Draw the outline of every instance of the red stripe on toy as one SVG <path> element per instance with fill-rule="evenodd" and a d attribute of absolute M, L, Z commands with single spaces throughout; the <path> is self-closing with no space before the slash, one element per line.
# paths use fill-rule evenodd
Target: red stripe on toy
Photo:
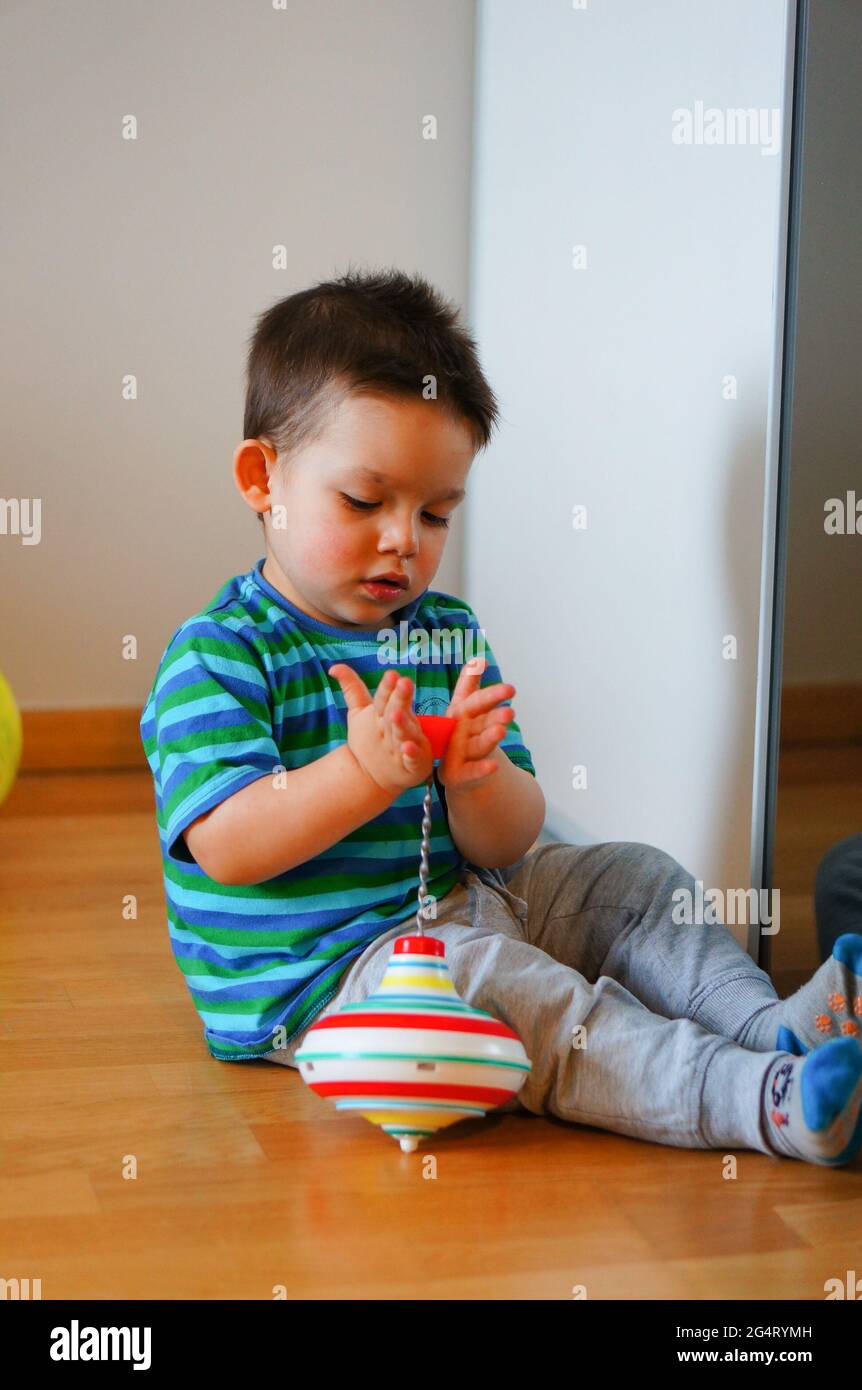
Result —
<path fill-rule="evenodd" d="M 361 1014 L 350 1011 L 323 1016 L 314 1026 L 315 1035 L 326 1028 L 342 1029 L 355 1027 L 398 1028 L 408 1028 L 445 1031 L 453 1033 L 475 1033 L 514 1038 L 518 1036 L 510 1027 L 496 1020 L 475 1019 L 454 1013 L 447 1015 L 424 1015 L 389 1013 L 375 1013 Z"/>
<path fill-rule="evenodd" d="M 321 1082 L 308 1082 L 310 1088 L 322 1097 L 359 1095 L 422 1098 L 434 1098 L 479 1101 L 494 1106 L 511 1097 L 513 1091 L 506 1089 L 455 1084 L 370 1081 Z"/>

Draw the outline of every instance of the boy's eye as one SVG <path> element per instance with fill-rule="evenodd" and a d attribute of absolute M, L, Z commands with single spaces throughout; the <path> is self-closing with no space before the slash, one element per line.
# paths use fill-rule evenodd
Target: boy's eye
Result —
<path fill-rule="evenodd" d="M 340 495 L 344 500 L 346 505 L 359 510 L 366 511 L 378 507 L 381 503 L 362 501 L 342 492 Z M 428 512 L 423 513 L 429 524 L 439 526 L 448 527 L 450 522 L 450 518 L 444 518 Z"/>

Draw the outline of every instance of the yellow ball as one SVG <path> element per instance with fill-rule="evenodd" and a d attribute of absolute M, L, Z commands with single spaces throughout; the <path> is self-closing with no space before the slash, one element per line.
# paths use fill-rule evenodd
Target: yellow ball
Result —
<path fill-rule="evenodd" d="M 4 677 L 0 673 L 0 803 L 4 800 L 13 785 L 20 761 L 22 745 L 22 727 L 20 715 L 12 692 Z"/>

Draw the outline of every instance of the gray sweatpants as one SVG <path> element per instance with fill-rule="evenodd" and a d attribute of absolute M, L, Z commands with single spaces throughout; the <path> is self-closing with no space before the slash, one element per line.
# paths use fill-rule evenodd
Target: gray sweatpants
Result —
<path fill-rule="evenodd" d="M 669 1145 L 694 1148 L 744 1147 L 775 1154 L 765 1138 L 761 1102 L 768 1070 L 780 1053 L 748 1050 L 732 1041 L 752 1015 L 778 998 L 770 979 L 723 925 L 679 925 L 672 920 L 673 892 L 683 887 L 694 897 L 694 878 L 669 854 L 644 843 L 620 841 L 585 846 L 546 844 L 533 848 L 517 863 L 499 871 L 469 866 L 454 889 L 437 903 L 437 916 L 425 922 L 425 932 L 444 940 L 451 978 L 460 997 L 511 1025 L 521 1039 L 533 1066 L 519 1094 L 501 1109 L 529 1111 Z M 415 913 L 375 939 L 347 969 L 339 990 L 317 1018 L 370 995 L 382 980 L 395 938 L 414 929 Z M 292 1066 L 305 1032 L 266 1056 L 270 1060 Z"/>

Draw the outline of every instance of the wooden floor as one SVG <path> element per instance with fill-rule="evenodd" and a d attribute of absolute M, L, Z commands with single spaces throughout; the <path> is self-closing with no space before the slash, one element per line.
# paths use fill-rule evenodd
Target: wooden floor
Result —
<path fill-rule="evenodd" d="M 859 1268 L 862 1191 L 861 1167 L 829 1170 L 740 1149 L 736 1180 L 725 1179 L 722 1153 L 664 1147 L 546 1118 L 513 1114 L 458 1125 L 411 1156 L 363 1120 L 342 1117 L 307 1090 L 297 1072 L 262 1061 L 228 1064 L 211 1059 L 168 941 L 151 781 L 145 773 L 22 776 L 0 812 L 2 1155 L 0 1171 L 0 1277 L 41 1279 L 43 1299 L 269 1299 L 280 1285 L 291 1299 L 570 1299 L 581 1284 L 590 1299 L 823 1299 L 825 1280 Z M 137 898 L 137 920 L 123 919 L 123 899 Z M 137 1178 L 124 1178 L 124 1166 L 135 1160 Z M 436 1177 L 428 1176 L 427 1154 L 436 1159 Z"/>
<path fill-rule="evenodd" d="M 780 930 L 773 936 L 769 972 L 782 998 L 805 983 L 820 963 L 817 944 L 814 893 L 816 871 L 821 858 L 834 843 L 862 830 L 862 745 L 838 744 L 819 746 L 800 746 L 782 750 L 779 765 L 773 882 L 780 891 Z M 861 922 L 849 930 L 862 930 Z"/>

